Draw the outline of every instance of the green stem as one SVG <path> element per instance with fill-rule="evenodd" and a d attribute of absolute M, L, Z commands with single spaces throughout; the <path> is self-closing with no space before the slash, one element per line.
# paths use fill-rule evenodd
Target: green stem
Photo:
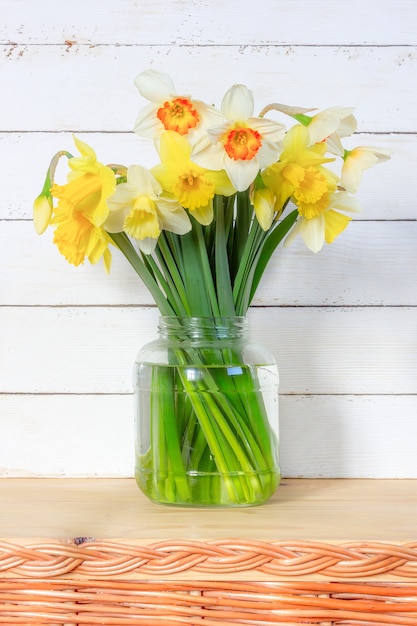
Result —
<path fill-rule="evenodd" d="M 164 233 L 161 233 L 156 250 L 157 255 L 166 280 L 170 283 L 170 290 L 174 297 L 176 306 L 178 310 L 177 314 L 184 316 L 190 314 L 189 304 L 183 281 L 172 253 L 165 237 L 164 238 Z"/>
<path fill-rule="evenodd" d="M 215 241 L 215 269 L 217 293 L 220 312 L 220 316 L 235 316 L 235 308 L 233 300 L 233 296 L 231 283 L 229 262 L 227 254 L 227 245 L 225 233 L 224 214 L 224 208 L 222 198 L 216 196 L 215 201 L 216 226 Z"/>
<path fill-rule="evenodd" d="M 154 387 L 152 396 L 156 404 L 153 419 L 154 429 L 157 429 L 156 439 L 158 447 L 154 451 L 155 455 L 163 457 L 163 464 L 167 469 L 167 475 L 166 479 L 171 489 L 175 486 L 182 501 L 190 501 L 190 493 L 187 476 L 184 467 L 182 457 L 176 416 L 174 391 L 175 385 L 174 379 L 175 373 L 175 368 L 157 367 L 154 373 L 155 379 L 153 383 Z M 155 471 L 159 483 L 160 478 Z"/>
<path fill-rule="evenodd" d="M 123 232 L 108 234 L 139 276 L 152 295 L 162 315 L 166 316 L 175 315 L 175 313 L 165 296 L 159 287 L 158 284 L 153 276 L 146 267 L 133 246 L 126 234 Z"/>
<path fill-rule="evenodd" d="M 195 229 L 197 237 L 198 246 L 201 262 L 202 269 L 204 276 L 204 281 L 206 286 L 211 307 L 211 315 L 215 317 L 220 317 L 220 312 L 219 305 L 213 280 L 213 277 L 207 252 L 207 248 L 201 225 L 199 223 L 195 223 Z"/>

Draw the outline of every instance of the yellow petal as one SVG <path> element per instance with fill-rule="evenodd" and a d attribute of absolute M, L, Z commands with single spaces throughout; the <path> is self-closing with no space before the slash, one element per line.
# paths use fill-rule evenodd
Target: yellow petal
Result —
<path fill-rule="evenodd" d="M 210 224 L 213 219 L 213 205 L 211 200 L 209 204 L 203 207 L 197 207 L 189 213 L 201 224 L 205 226 Z"/>
<path fill-rule="evenodd" d="M 351 218 L 333 210 L 329 210 L 324 213 L 325 225 L 325 239 L 328 244 L 332 243 L 337 236 L 345 229 L 351 220 Z"/>
<path fill-rule="evenodd" d="M 266 232 L 270 227 L 274 218 L 275 199 L 275 195 L 269 188 L 263 188 L 254 191 L 251 199 L 257 219 L 261 227 Z"/>

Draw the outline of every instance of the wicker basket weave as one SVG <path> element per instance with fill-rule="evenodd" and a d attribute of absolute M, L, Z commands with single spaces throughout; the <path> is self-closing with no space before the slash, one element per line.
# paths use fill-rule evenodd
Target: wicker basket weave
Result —
<path fill-rule="evenodd" d="M 48 580 L 26 581 L 11 579 L 1 583 L 0 624 L 72 626 L 95 624 L 117 625 L 138 624 L 144 626 L 189 624 L 207 626 L 231 625 L 314 624 L 323 626 L 338 625 L 358 625 L 417 626 L 417 585 L 364 583 L 319 583 L 315 582 L 291 583 L 243 583 L 195 581 L 179 582 L 99 581 Z"/>
<path fill-rule="evenodd" d="M 370 626 L 417 626 L 417 544 L 353 543 L 337 545 L 313 542 L 271 542 L 228 540 L 204 542 L 190 541 L 162 542 L 145 546 L 129 545 L 124 543 L 95 541 L 90 538 L 79 538 L 70 544 L 53 543 L 22 546 L 0 541 L 0 624 L 78 626 L 90 624 L 164 626 L 183 624 L 209 626 L 229 625 L 312 624 L 323 626 L 343 625 Z M 236 580 L 243 572 L 251 581 Z M 400 582 L 380 580 L 387 575 Z M 203 580 L 209 575 L 215 580 Z"/>

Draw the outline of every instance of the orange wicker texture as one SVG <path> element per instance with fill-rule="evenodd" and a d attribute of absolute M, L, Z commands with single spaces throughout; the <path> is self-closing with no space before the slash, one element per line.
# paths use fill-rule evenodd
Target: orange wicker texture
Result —
<path fill-rule="evenodd" d="M 79 626 L 90 624 L 113 625 L 136 624 L 144 626 L 162 625 L 166 626 L 183 624 L 209 626 L 231 625 L 312 624 L 323 626 L 337 625 L 376 626 L 417 626 L 417 585 L 364 583 L 315 583 L 309 582 L 279 583 L 209 582 L 205 581 L 169 582 L 41 580 L 35 581 L 9 579 L 0 584 L 0 624 Z"/>
<path fill-rule="evenodd" d="M 223 539 L 205 542 L 199 541 L 173 540 L 141 546 L 105 541 L 88 540 L 80 545 L 60 543 L 43 543 L 25 547 L 0 541 L 0 573 L 24 577 L 54 577 L 75 573 L 79 576 L 95 578 L 99 576 L 111 577 L 135 572 L 150 577 L 164 577 L 190 570 L 197 574 L 208 573 L 222 575 L 245 571 L 265 573 L 274 577 L 299 577 L 319 574 L 334 579 L 361 579 L 386 574 L 417 581 L 417 543 L 409 543 L 400 545 L 377 542 L 350 542 L 336 545 L 322 542 L 294 541 L 265 542 L 252 540 Z"/>
<path fill-rule="evenodd" d="M 75 626 L 91 624 L 113 625 L 136 624 L 144 626 L 186 624 L 207 626 L 225 624 L 245 625 L 294 624 L 381 626 L 417 626 L 417 581 L 417 551 L 417 544 L 355 543 L 336 545 L 319 542 L 268 542 L 237 540 L 193 541 L 167 541 L 141 546 L 82 538 L 81 543 L 50 543 L 22 546 L 0 541 L 0 624 Z M 261 572 L 268 575 L 268 582 L 235 582 L 239 572 L 249 572 L 255 581 Z M 402 583 L 377 582 L 377 577 L 387 573 L 400 578 Z M 179 580 L 171 578 L 187 571 L 195 574 L 196 580 Z M 126 576 L 138 574 L 149 576 L 149 580 L 125 580 Z M 203 581 L 204 574 L 218 574 L 216 581 Z M 313 574 L 322 576 L 323 580 L 313 582 L 307 578 Z M 286 582 L 277 582 L 282 577 L 294 579 Z M 74 573 L 80 580 L 68 579 Z M 364 579 L 375 579 L 370 582 L 356 582 Z"/>

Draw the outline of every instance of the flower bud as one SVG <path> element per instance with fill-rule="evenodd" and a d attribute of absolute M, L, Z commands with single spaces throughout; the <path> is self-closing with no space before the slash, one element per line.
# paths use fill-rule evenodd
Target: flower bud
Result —
<path fill-rule="evenodd" d="M 52 198 L 50 194 L 46 194 L 42 192 L 35 200 L 33 204 L 33 221 L 35 230 L 38 234 L 42 234 L 46 229 L 49 225 L 52 213 L 53 203 Z"/>

